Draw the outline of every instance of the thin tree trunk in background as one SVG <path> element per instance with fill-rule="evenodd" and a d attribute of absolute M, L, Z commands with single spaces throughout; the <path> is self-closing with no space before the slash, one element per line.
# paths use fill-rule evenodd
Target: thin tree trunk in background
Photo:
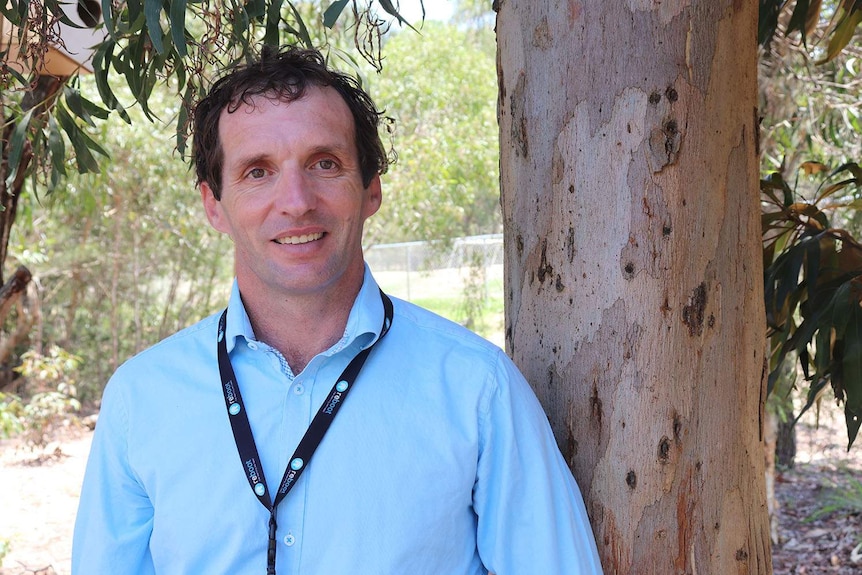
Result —
<path fill-rule="evenodd" d="M 786 419 L 779 421 L 777 426 L 776 449 L 776 464 L 784 468 L 793 468 L 795 464 L 796 446 L 796 438 L 793 412 L 791 410 Z"/>
<path fill-rule="evenodd" d="M 32 160 L 32 152 L 28 143 L 25 146 L 19 162 L 19 167 L 15 178 L 7 188 L 5 181 L 9 173 L 8 158 L 9 151 L 8 147 L 10 138 L 16 127 L 14 122 L 7 119 L 0 148 L 2 159 L 0 159 L 0 225 L 0 284 L 4 283 L 4 269 L 8 252 L 8 246 L 16 216 L 18 203 L 29 165 Z M 50 108 L 66 78 L 50 76 L 39 76 L 32 89 L 24 95 L 20 104 L 23 111 L 34 110 L 31 122 L 38 122 L 43 112 Z"/>
<path fill-rule="evenodd" d="M 110 366 L 112 372 L 119 366 L 119 341 L 121 333 L 125 333 L 122 323 L 119 298 L 122 245 L 122 229 L 124 216 L 123 205 L 119 194 L 114 194 L 113 199 L 114 203 L 113 208 L 113 252 L 114 256 L 109 293 L 110 302 L 111 340 L 111 357 Z"/>
<path fill-rule="evenodd" d="M 597 1 L 501 0 L 497 19 L 502 191 L 506 249 L 506 346 L 544 404 L 561 448 L 583 491 L 605 570 L 610 574 L 769 574 L 772 570 L 765 492 L 761 418 L 764 393 L 764 333 L 758 192 L 756 50 L 757 3 L 743 0 L 609 0 Z"/>

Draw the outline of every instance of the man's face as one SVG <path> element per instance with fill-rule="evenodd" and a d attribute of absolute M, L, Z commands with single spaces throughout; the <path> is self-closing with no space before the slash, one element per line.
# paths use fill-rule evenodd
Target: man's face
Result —
<path fill-rule="evenodd" d="M 364 273 L 361 238 L 364 221 L 378 210 L 381 202 L 380 180 L 377 175 L 366 189 L 362 183 L 354 132 L 354 120 L 345 102 L 335 89 L 309 86 L 302 98 L 289 103 L 260 96 L 254 98 L 251 105 L 243 104 L 233 113 L 221 112 L 219 134 L 223 155 L 223 179 L 221 201 L 216 201 L 207 182 L 201 183 L 201 193 L 209 221 L 215 229 L 229 235 L 234 242 L 237 280 L 244 297 L 261 298 L 322 294 L 331 297 L 348 296 L 359 288 Z"/>

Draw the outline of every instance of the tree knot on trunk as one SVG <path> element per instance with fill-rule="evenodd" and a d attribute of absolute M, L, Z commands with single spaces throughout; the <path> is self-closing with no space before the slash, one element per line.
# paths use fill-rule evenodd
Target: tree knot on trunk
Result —
<path fill-rule="evenodd" d="M 707 301 L 707 291 L 705 282 L 702 282 L 694 291 L 687 305 L 683 307 L 682 322 L 688 326 L 690 337 L 698 336 L 702 335 Z"/>
<path fill-rule="evenodd" d="M 666 166 L 676 163 L 681 146 L 682 134 L 676 120 L 670 119 L 665 122 L 663 126 L 654 128 L 650 133 L 649 144 L 652 171 L 655 173 L 661 172 Z"/>

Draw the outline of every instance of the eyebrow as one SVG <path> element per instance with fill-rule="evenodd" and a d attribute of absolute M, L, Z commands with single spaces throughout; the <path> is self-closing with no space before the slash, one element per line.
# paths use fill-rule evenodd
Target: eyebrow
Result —
<path fill-rule="evenodd" d="M 341 160 L 342 164 L 349 161 L 358 166 L 359 164 L 358 150 L 354 150 L 353 154 L 349 143 L 343 141 L 335 138 L 332 142 L 319 144 L 307 150 L 307 156 L 314 156 L 320 154 L 332 154 L 337 156 Z M 248 168 L 249 166 L 262 163 L 273 163 L 273 154 L 268 151 L 261 152 L 239 157 L 229 167 L 234 168 L 241 172 Z"/>
<path fill-rule="evenodd" d="M 262 163 L 270 163 L 270 154 L 266 153 L 258 153 L 250 156 L 237 158 L 235 161 L 230 164 L 224 165 L 239 172 L 243 172 L 250 166 Z"/>

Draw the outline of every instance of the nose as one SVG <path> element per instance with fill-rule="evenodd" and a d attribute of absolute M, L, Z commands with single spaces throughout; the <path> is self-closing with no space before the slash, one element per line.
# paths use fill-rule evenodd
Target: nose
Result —
<path fill-rule="evenodd" d="M 292 166 L 285 166 L 280 173 L 275 191 L 275 198 L 276 208 L 283 213 L 294 217 L 298 217 L 316 209 L 316 195 L 312 183 L 303 169 Z"/>

